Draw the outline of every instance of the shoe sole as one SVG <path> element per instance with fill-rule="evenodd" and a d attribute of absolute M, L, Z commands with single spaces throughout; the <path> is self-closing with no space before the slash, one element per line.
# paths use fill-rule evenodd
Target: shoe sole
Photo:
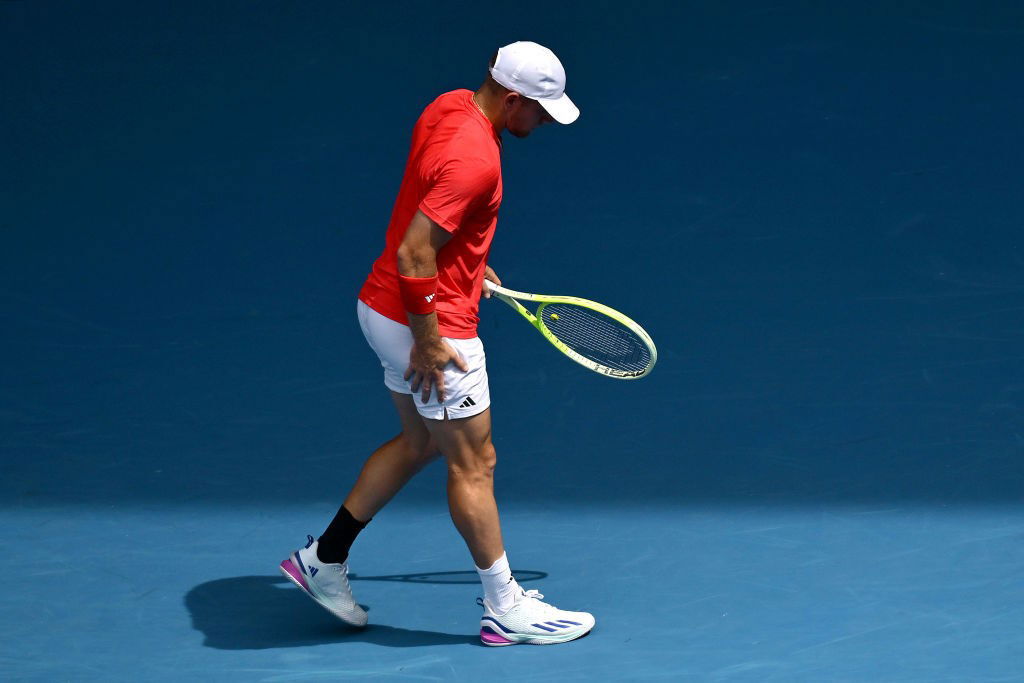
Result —
<path fill-rule="evenodd" d="M 365 627 L 368 622 L 365 618 L 361 621 L 357 618 L 352 618 L 338 611 L 322 601 L 313 593 L 301 572 L 290 557 L 280 563 L 279 569 L 282 574 L 299 588 L 317 604 L 342 621 L 352 626 L 360 628 Z"/>
<path fill-rule="evenodd" d="M 589 634 L 593 627 L 581 632 L 564 634 L 556 636 L 547 636 L 513 633 L 499 634 L 488 626 L 482 625 L 480 635 L 482 644 L 491 647 L 501 647 L 520 644 L 541 645 L 547 645 L 565 643 L 581 638 Z"/>

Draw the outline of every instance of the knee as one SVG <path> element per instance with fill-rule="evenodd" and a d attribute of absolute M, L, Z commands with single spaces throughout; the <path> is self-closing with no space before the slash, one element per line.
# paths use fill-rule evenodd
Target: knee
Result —
<path fill-rule="evenodd" d="M 409 443 L 409 457 L 421 465 L 425 465 L 440 457 L 441 453 L 432 439 L 428 439 L 417 443 Z"/>
<path fill-rule="evenodd" d="M 431 441 L 425 448 L 421 450 L 417 457 L 422 464 L 427 464 L 441 457 L 441 451 Z"/>
<path fill-rule="evenodd" d="M 406 443 L 406 457 L 421 466 L 425 465 L 437 459 L 441 454 L 432 438 L 417 439 L 403 433 L 402 437 Z"/>
<path fill-rule="evenodd" d="M 492 444 L 488 443 L 470 457 L 456 459 L 448 458 L 448 471 L 450 477 L 473 482 L 492 481 L 497 459 L 496 451 Z"/>

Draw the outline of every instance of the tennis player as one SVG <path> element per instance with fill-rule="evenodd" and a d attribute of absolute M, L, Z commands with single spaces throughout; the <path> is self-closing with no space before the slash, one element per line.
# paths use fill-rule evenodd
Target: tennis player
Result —
<path fill-rule="evenodd" d="M 410 153 L 386 235 L 385 247 L 360 291 L 357 313 L 362 332 L 379 358 L 402 431 L 371 454 L 349 495 L 323 534 L 281 562 L 281 571 L 319 604 L 350 625 L 365 626 L 368 614 L 355 602 L 347 577 L 349 549 L 358 534 L 409 480 L 435 457 L 445 457 L 448 471 L 448 501 L 452 520 L 469 548 L 483 586 L 481 641 L 488 646 L 561 643 L 586 635 L 596 622 L 590 613 L 564 611 L 542 601 L 540 592 L 523 590 L 511 574 L 492 486 L 496 455 L 491 436 L 490 400 L 483 345 L 477 335 L 479 298 L 488 294 L 483 279 L 501 282 L 486 262 L 502 199 L 501 134 L 504 130 L 522 139 L 538 126 L 553 121 L 569 125 L 580 112 L 565 93 L 565 71 L 552 51 L 533 42 L 516 42 L 498 49 L 484 84 L 475 92 L 460 89 L 441 95 L 424 110 L 413 130 Z"/>

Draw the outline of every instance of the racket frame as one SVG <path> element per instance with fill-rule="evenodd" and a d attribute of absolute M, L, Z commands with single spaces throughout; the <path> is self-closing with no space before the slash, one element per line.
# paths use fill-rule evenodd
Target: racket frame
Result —
<path fill-rule="evenodd" d="M 491 295 L 503 301 L 519 313 L 527 320 L 554 346 L 572 360 L 593 371 L 618 379 L 629 380 L 638 379 L 650 374 L 657 361 L 657 349 L 649 334 L 637 323 L 627 316 L 605 305 L 586 299 L 570 296 L 539 295 L 511 290 L 496 284 L 486 279 L 484 284 L 490 291 Z M 549 304 L 568 304 L 585 308 L 604 315 L 625 327 L 638 336 L 647 347 L 652 358 L 645 369 L 633 371 L 619 370 L 586 358 L 572 349 L 554 335 L 545 325 L 541 316 L 542 311 Z M 535 313 L 528 310 L 518 300 L 534 302 L 539 304 Z"/>

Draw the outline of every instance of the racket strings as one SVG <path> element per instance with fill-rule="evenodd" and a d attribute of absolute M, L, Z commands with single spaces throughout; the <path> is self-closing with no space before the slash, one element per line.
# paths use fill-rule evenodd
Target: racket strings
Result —
<path fill-rule="evenodd" d="M 593 361 L 619 370 L 638 371 L 646 369 L 651 361 L 651 354 L 647 345 L 636 333 L 608 316 L 586 308 L 569 304 L 549 304 L 540 311 L 542 321 L 551 333 L 575 352 Z"/>

